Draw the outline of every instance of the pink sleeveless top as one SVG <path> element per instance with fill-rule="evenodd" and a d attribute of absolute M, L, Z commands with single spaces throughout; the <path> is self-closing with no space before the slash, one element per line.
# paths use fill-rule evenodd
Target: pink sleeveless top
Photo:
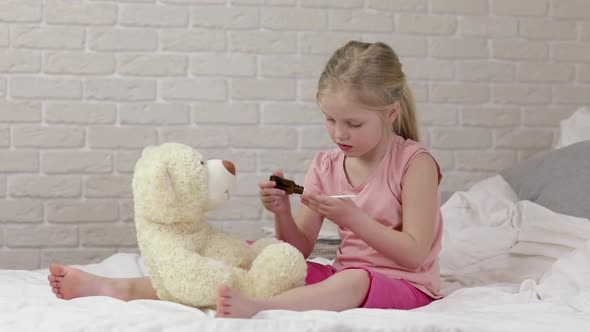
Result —
<path fill-rule="evenodd" d="M 394 229 L 401 229 L 402 223 L 402 191 L 405 172 L 415 156 L 421 153 L 432 154 L 421 144 L 411 140 L 406 140 L 399 136 L 395 136 L 389 149 L 375 171 L 361 184 L 355 187 L 348 182 L 344 168 L 345 155 L 338 149 L 318 153 L 313 159 L 305 179 L 304 187 L 306 193 L 327 194 L 355 194 L 353 201 L 365 212 L 377 221 Z M 435 235 L 430 252 L 424 264 L 417 269 L 409 269 L 382 255 L 367 244 L 348 229 L 339 227 L 339 234 L 342 241 L 333 266 L 338 270 L 348 266 L 366 266 L 389 277 L 406 280 L 425 293 L 434 298 L 440 298 L 440 278 L 438 258 L 441 247 L 443 223 L 441 212 L 439 208 L 434 231 Z M 442 177 L 438 163 L 439 183 Z"/>

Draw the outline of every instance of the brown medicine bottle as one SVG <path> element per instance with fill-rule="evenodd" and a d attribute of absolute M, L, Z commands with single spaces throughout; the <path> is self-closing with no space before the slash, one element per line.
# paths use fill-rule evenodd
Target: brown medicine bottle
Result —
<path fill-rule="evenodd" d="M 276 184 L 275 188 L 281 189 L 285 191 L 288 195 L 293 194 L 303 194 L 304 188 L 303 186 L 297 185 L 294 181 L 282 178 L 277 176 L 271 175 L 269 179 L 270 181 L 274 181 Z"/>

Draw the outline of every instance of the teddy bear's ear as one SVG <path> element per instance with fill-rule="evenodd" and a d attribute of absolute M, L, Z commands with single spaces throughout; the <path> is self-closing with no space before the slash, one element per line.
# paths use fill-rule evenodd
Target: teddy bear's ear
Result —
<path fill-rule="evenodd" d="M 170 207 L 175 205 L 177 197 L 173 182 L 168 170 L 167 163 L 156 158 L 150 158 L 149 150 L 148 153 L 144 153 L 138 161 L 136 165 L 132 183 L 135 209 L 135 212 L 157 220 L 166 220 L 165 211 L 170 211 Z"/>

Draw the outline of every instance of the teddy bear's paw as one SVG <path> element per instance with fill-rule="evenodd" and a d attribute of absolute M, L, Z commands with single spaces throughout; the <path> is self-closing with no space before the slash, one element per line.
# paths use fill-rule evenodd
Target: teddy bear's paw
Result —
<path fill-rule="evenodd" d="M 256 257 L 248 274 L 254 290 L 253 295 L 257 297 L 264 298 L 270 297 L 281 293 L 295 287 L 303 286 L 307 272 L 307 264 L 302 254 L 295 248 L 287 243 L 277 243 L 269 245 Z"/>

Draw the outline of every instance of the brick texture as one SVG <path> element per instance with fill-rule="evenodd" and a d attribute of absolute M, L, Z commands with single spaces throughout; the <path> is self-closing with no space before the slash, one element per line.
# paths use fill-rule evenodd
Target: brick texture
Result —
<path fill-rule="evenodd" d="M 130 0 L 124 1 L 0 0 L 0 268 L 41 268 L 53 262 L 82 264 L 96 262 L 118 252 L 136 252 L 131 181 L 135 164 L 145 146 L 171 141 L 194 145 L 208 158 L 230 159 L 237 165 L 239 186 L 235 197 L 221 209 L 207 214 L 212 223 L 249 239 L 258 239 L 271 216 L 259 204 L 257 183 L 275 169 L 283 169 L 288 176 L 302 182 L 308 164 L 318 150 L 333 148 L 315 101 L 317 80 L 330 53 L 350 39 L 386 42 L 396 50 L 415 95 L 422 140 L 432 150 L 444 172 L 442 191 L 464 190 L 474 182 L 553 147 L 560 122 L 582 106 L 590 106 L 590 2 L 569 0 L 226 0 Z"/>

